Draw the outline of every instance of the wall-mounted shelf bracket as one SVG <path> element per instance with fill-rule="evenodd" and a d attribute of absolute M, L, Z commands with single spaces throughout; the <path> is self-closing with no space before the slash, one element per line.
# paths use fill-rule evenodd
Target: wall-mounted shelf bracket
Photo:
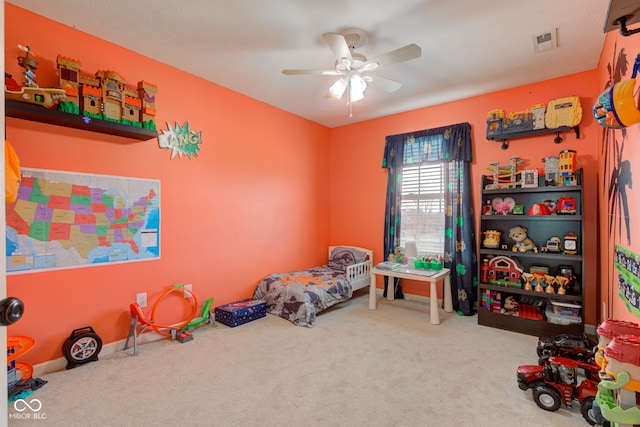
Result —
<path fill-rule="evenodd" d="M 619 31 L 622 36 L 625 37 L 629 36 L 636 33 L 640 32 L 640 28 L 632 29 L 634 30 L 629 30 L 627 27 L 627 21 L 629 21 L 632 17 L 631 15 L 628 15 L 618 18 L 612 22 L 620 26 L 620 30 Z"/>

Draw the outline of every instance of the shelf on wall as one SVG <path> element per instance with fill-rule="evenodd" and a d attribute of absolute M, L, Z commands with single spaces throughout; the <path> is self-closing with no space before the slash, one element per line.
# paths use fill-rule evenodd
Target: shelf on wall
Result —
<path fill-rule="evenodd" d="M 580 139 L 580 130 L 578 125 L 573 127 L 564 126 L 552 129 L 550 128 L 513 132 L 505 133 L 497 135 L 487 135 L 485 139 L 503 142 L 502 149 L 508 149 L 508 141 L 523 138 L 551 134 L 557 134 L 553 142 L 560 144 L 563 140 L 559 133 L 566 132 L 574 130 L 577 139 Z"/>
<path fill-rule="evenodd" d="M 68 113 L 52 109 L 47 109 L 39 105 L 9 100 L 5 100 L 5 113 L 6 117 L 10 117 L 49 124 L 71 128 L 118 136 L 144 141 L 158 137 L 157 131 L 133 126 L 120 123 L 85 117 L 81 115 Z"/>

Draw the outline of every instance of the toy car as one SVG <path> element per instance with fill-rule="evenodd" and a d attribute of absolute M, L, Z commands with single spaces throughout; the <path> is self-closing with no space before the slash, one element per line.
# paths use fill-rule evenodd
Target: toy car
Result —
<path fill-rule="evenodd" d="M 581 406 L 581 412 L 586 421 L 591 425 L 599 424 L 592 409 L 597 390 L 597 382 L 590 379 L 584 379 L 577 385 L 577 372 L 578 364 L 573 360 L 558 356 L 550 356 L 545 366 L 535 365 L 522 365 L 517 368 L 517 377 L 518 387 L 524 391 L 532 389 L 534 402 L 542 409 L 552 412 L 558 410 L 563 403 L 567 406 L 571 406 L 574 400 L 578 400 Z"/>
<path fill-rule="evenodd" d="M 550 238 L 546 241 L 546 245 L 541 247 L 541 252 L 545 252 L 560 253 L 561 251 L 561 243 L 562 243 L 560 238 L 556 236 Z"/>
<path fill-rule="evenodd" d="M 560 215 L 565 214 L 576 214 L 577 210 L 577 204 L 575 199 L 571 197 L 565 197 L 560 198 L 557 203 L 557 206 L 555 212 Z"/>
<path fill-rule="evenodd" d="M 562 334 L 554 337 L 539 337 L 537 349 L 537 354 L 540 358 L 538 364 L 543 365 L 550 356 L 560 356 L 579 361 L 589 363 L 594 363 L 594 348 L 598 345 L 584 334 L 582 336 L 565 334 Z"/>

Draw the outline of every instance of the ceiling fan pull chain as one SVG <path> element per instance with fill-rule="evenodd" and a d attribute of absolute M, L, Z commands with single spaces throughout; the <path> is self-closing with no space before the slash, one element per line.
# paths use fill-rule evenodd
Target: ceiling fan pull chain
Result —
<path fill-rule="evenodd" d="M 347 89 L 347 103 L 349 110 L 349 118 L 351 119 L 353 116 L 352 110 L 351 93 L 351 81 L 349 78 L 349 81 Z"/>

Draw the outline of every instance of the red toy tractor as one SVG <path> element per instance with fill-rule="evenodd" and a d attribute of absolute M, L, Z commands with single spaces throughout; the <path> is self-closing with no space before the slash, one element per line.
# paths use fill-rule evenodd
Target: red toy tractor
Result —
<path fill-rule="evenodd" d="M 584 379 L 578 385 L 577 378 L 578 363 L 570 359 L 558 356 L 553 356 L 548 358 L 544 366 L 536 365 L 522 365 L 517 368 L 517 380 L 519 388 L 525 391 L 532 388 L 534 400 L 539 407 L 548 411 L 557 411 L 563 403 L 570 408 L 575 399 L 580 403 L 582 415 L 590 425 L 594 425 L 598 423 L 592 411 L 592 404 L 597 392 L 597 382 L 590 379 Z"/>

